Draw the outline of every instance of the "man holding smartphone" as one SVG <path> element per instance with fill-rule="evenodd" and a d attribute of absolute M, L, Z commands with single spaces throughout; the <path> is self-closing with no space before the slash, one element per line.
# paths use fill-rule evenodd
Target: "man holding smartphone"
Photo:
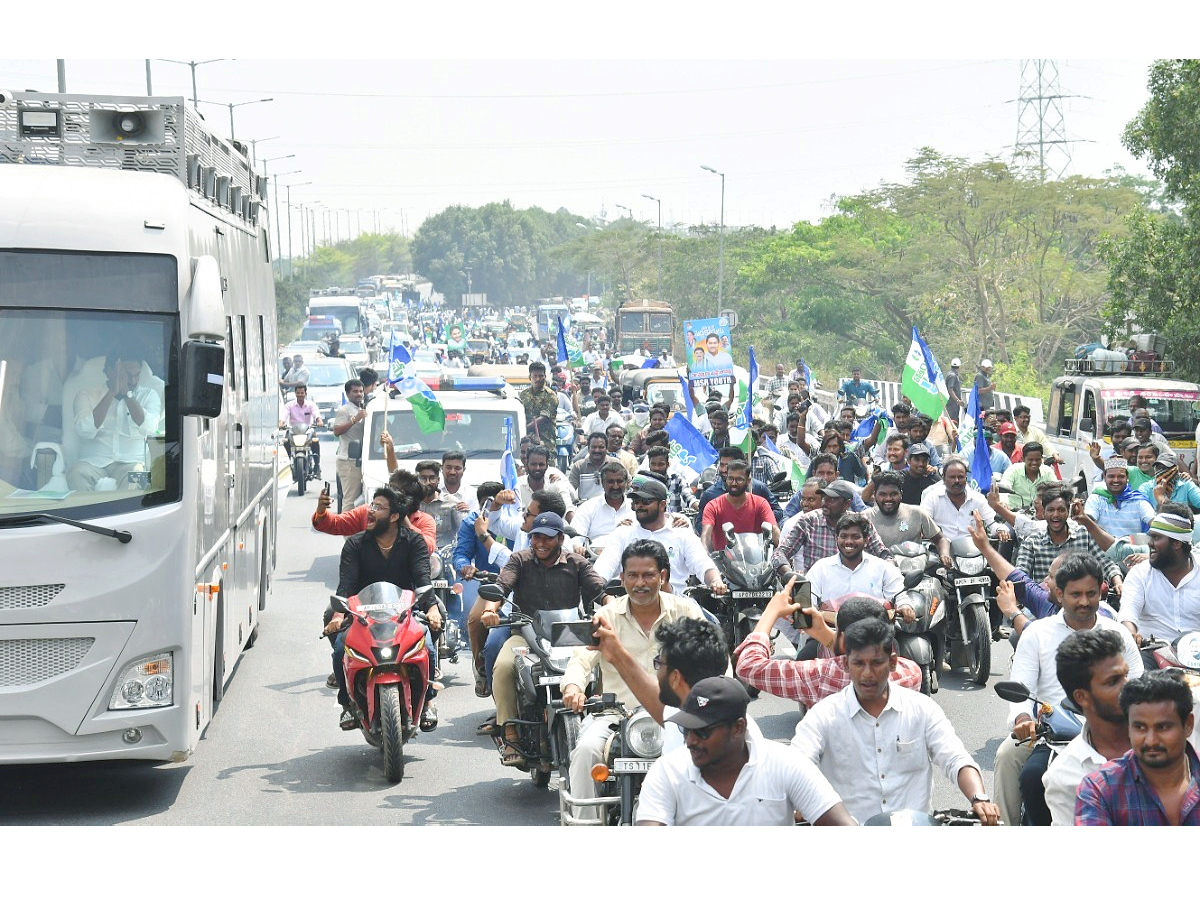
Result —
<path fill-rule="evenodd" d="M 830 627 L 820 612 L 811 607 L 811 590 L 804 592 L 808 584 L 794 575 L 782 589 L 772 597 L 754 630 L 735 651 L 737 675 L 748 684 L 774 695 L 799 701 L 810 708 L 823 698 L 836 694 L 851 683 L 841 636 L 849 626 L 862 619 L 875 618 L 890 624 L 886 610 L 882 603 L 867 597 L 852 598 L 841 606 L 836 615 L 836 631 Z M 793 624 L 836 655 L 797 661 L 772 659 L 770 635 L 779 619 L 798 615 L 809 617 L 801 622 L 793 618 Z M 899 656 L 889 678 L 903 687 L 919 689 L 921 681 L 920 667 L 910 660 Z"/>

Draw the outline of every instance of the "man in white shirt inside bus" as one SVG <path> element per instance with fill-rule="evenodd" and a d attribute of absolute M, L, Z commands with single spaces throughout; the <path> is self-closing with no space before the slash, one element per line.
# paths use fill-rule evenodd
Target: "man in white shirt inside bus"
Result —
<path fill-rule="evenodd" d="M 132 350 L 116 350 L 106 356 L 104 370 L 106 386 L 78 392 L 74 404 L 74 426 L 80 439 L 78 460 L 67 473 L 67 483 L 72 490 L 95 490 L 102 479 L 111 479 L 116 482 L 112 489 L 127 490 L 138 486 L 126 480 L 130 473 L 145 467 L 147 457 L 146 439 L 158 430 L 162 404 L 155 390 L 138 384 L 143 364 L 142 356 Z"/>

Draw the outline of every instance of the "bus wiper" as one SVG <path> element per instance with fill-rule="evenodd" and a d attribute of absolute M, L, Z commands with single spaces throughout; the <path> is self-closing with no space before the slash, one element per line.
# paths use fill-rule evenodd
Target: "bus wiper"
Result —
<path fill-rule="evenodd" d="M 129 532 L 105 528 L 87 523 L 47 513 L 20 513 L 0 516 L 0 527 L 20 526 L 38 521 L 44 521 L 70 525 L 77 528 L 104 536 L 115 538 L 123 544 L 131 541 L 133 535 Z"/>

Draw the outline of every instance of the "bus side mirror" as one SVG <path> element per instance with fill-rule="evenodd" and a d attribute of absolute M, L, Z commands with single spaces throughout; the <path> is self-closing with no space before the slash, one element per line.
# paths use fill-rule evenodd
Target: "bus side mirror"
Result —
<path fill-rule="evenodd" d="M 225 350 L 223 345 L 199 341 L 187 341 L 181 347 L 180 372 L 180 413 L 186 416 L 196 416 L 213 419 L 221 413 L 224 391 Z"/>

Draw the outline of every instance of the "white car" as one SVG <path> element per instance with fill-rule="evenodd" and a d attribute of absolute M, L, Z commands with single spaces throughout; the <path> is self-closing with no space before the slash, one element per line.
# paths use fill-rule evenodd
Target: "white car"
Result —
<path fill-rule="evenodd" d="M 362 337 L 343 335 L 339 340 L 339 351 L 344 354 L 345 358 L 356 370 L 370 364 L 370 355 L 366 343 Z"/>
<path fill-rule="evenodd" d="M 331 427 L 334 414 L 344 403 L 344 386 L 347 381 L 358 376 L 346 359 L 320 357 L 305 360 L 305 366 L 309 369 L 308 398 L 316 405 L 327 429 Z"/>
<path fill-rule="evenodd" d="M 482 482 L 500 481 L 501 460 L 505 447 L 505 419 L 511 419 L 513 431 L 513 451 L 517 452 L 524 419 L 524 406 L 509 392 L 469 391 L 437 391 L 436 396 L 447 414 L 445 431 L 425 433 L 418 428 L 410 403 L 400 396 L 385 399 L 381 390 L 369 403 L 362 459 L 362 473 L 367 494 L 386 483 L 389 474 L 383 449 L 379 441 L 386 420 L 400 467 L 412 471 L 420 460 L 440 460 L 447 450 L 461 450 L 467 457 L 463 485 L 473 494 Z"/>

